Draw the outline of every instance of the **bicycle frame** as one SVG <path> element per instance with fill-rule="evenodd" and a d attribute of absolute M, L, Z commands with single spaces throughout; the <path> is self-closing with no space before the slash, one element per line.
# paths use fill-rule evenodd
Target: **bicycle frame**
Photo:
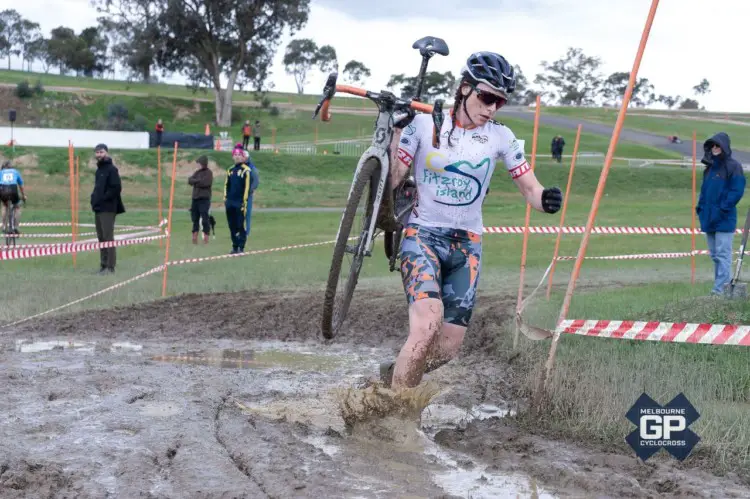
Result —
<path fill-rule="evenodd" d="M 390 146 L 393 136 L 393 129 L 390 123 L 393 118 L 392 113 L 380 111 L 376 123 L 376 133 L 374 134 L 372 143 L 363 153 L 358 162 L 354 175 L 355 179 L 364 164 L 370 159 L 374 158 L 378 160 L 380 167 L 380 176 L 372 206 L 372 214 L 367 231 L 367 235 L 363 246 L 365 255 L 370 256 L 374 245 L 375 226 L 376 226 L 386 184 L 389 180 L 390 164 Z M 351 197 L 354 187 L 354 183 L 352 183 L 347 199 Z M 336 237 L 339 236 L 338 230 Z M 382 130 L 382 133 L 377 133 Z"/>

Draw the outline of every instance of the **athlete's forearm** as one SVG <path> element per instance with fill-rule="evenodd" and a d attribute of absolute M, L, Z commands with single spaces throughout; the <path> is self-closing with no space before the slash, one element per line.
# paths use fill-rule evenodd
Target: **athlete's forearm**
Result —
<path fill-rule="evenodd" d="M 544 188 L 531 170 L 515 180 L 515 182 L 521 193 L 529 204 L 537 211 L 543 212 L 542 195 Z"/>
<path fill-rule="evenodd" d="M 401 183 L 408 172 L 409 167 L 406 165 L 399 159 L 398 150 L 402 130 L 394 128 L 393 135 L 390 146 L 390 160 L 391 182 L 391 188 L 394 189 Z"/>

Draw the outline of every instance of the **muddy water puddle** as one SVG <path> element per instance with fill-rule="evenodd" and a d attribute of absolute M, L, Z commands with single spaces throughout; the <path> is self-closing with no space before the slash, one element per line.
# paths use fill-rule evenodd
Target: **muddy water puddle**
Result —
<path fill-rule="evenodd" d="M 233 395 L 234 419 L 249 413 L 274 423 L 289 426 L 297 439 L 318 451 L 338 477 L 338 486 L 359 497 L 391 497 L 400 490 L 412 497 L 435 497 L 437 490 L 458 497 L 550 497 L 529 478 L 493 471 L 471 457 L 437 445 L 433 436 L 442 429 L 464 428 L 471 421 L 508 415 L 506 406 L 486 404 L 460 407 L 441 401 L 448 387 L 425 407 L 420 421 L 391 421 L 389 430 L 397 439 L 382 438 L 383 433 L 348 433 L 340 412 L 335 390 L 361 386 L 362 380 L 376 375 L 379 363 L 394 354 L 386 349 L 337 344 L 323 348 L 315 344 L 250 341 L 199 340 L 184 344 L 66 339 L 17 340 L 9 350 L 21 370 L 40 370 L 50 365 L 64 370 L 67 382 L 50 377 L 46 387 L 37 387 L 39 396 L 24 395 L 17 404 L 20 420 L 28 421 L 30 435 L 26 444 L 43 453 L 41 437 L 53 430 L 57 442 L 83 446 L 75 458 L 82 470 L 89 469 L 91 456 L 115 455 L 135 451 L 151 456 L 151 437 L 181 428 L 197 440 L 213 439 L 215 430 L 198 426 L 198 422 L 214 420 L 213 408 L 206 418 L 197 416 L 201 402 L 228 390 L 247 390 Z M 105 483 L 107 492 L 122 491 L 125 481 L 113 478 L 117 460 L 87 483 Z M 299 464 L 313 476 L 321 464 L 320 457 Z M 59 397 L 55 410 L 40 411 L 46 402 Z M 248 422 L 236 420 L 241 429 L 237 435 L 253 431 Z M 159 456 L 174 445 L 168 442 L 155 451 Z M 37 415 L 32 425 L 24 406 Z M 220 452 L 217 462 L 226 463 Z"/>

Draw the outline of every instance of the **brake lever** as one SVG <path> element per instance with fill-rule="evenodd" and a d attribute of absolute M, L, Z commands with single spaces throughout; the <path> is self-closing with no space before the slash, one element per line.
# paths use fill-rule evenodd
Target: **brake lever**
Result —
<path fill-rule="evenodd" d="M 444 101 L 443 99 L 437 99 L 433 105 L 432 117 L 434 126 L 433 133 L 433 147 L 439 150 L 440 146 L 440 135 L 443 125 L 444 121 L 444 117 L 443 113 L 442 108 Z"/>
<path fill-rule="evenodd" d="M 323 96 L 316 108 L 311 119 L 315 119 L 326 101 L 330 101 L 336 93 L 337 72 L 333 72 L 329 74 L 329 75 L 323 90 Z"/>

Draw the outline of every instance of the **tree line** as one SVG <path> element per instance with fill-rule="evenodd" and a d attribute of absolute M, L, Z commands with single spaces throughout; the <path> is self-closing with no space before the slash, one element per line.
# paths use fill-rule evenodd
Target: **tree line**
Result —
<path fill-rule="evenodd" d="M 25 19 L 13 8 L 0 12 L 0 57 L 7 57 L 9 70 L 12 56 L 20 57 L 29 72 L 33 62 L 41 62 L 46 73 L 56 67 L 60 73 L 99 78 L 114 74 L 115 63 L 119 61 L 131 80 L 154 82 L 159 71 L 164 77 L 178 72 L 188 79 L 188 87 L 196 91 L 212 90 L 215 98 L 217 125 L 231 125 L 232 95 L 235 90 L 249 89 L 261 93 L 272 89 L 270 68 L 285 30 L 293 36 L 308 23 L 310 0 L 119 0 L 91 0 L 99 15 L 96 26 L 87 27 L 78 33 L 65 26 L 55 27 L 44 37 L 38 23 Z M 602 58 L 585 54 L 582 49 L 571 47 L 555 61 L 541 61 L 540 69 L 531 82 L 516 64 L 517 90 L 511 97 L 511 104 L 527 105 L 535 102 L 537 95 L 546 105 L 594 106 L 619 106 L 631 75 L 627 72 L 602 73 Z M 283 62 L 286 72 L 294 77 L 298 93 L 302 94 L 312 71 L 340 71 L 335 47 L 328 45 L 319 46 L 310 38 L 294 38 L 285 48 Z M 660 102 L 669 108 L 700 109 L 700 104 L 694 98 L 658 93 L 648 78 L 638 77 L 633 90 L 630 104 L 641 108 Z M 430 71 L 426 75 L 423 99 L 451 98 L 458 79 L 453 73 Z M 343 67 L 341 74 L 344 82 L 363 85 L 372 73 L 363 61 L 349 60 Z M 403 74 L 392 74 L 386 87 L 406 98 L 414 94 L 416 77 Z M 710 93 L 710 82 L 704 79 L 691 89 L 695 97 Z"/>

